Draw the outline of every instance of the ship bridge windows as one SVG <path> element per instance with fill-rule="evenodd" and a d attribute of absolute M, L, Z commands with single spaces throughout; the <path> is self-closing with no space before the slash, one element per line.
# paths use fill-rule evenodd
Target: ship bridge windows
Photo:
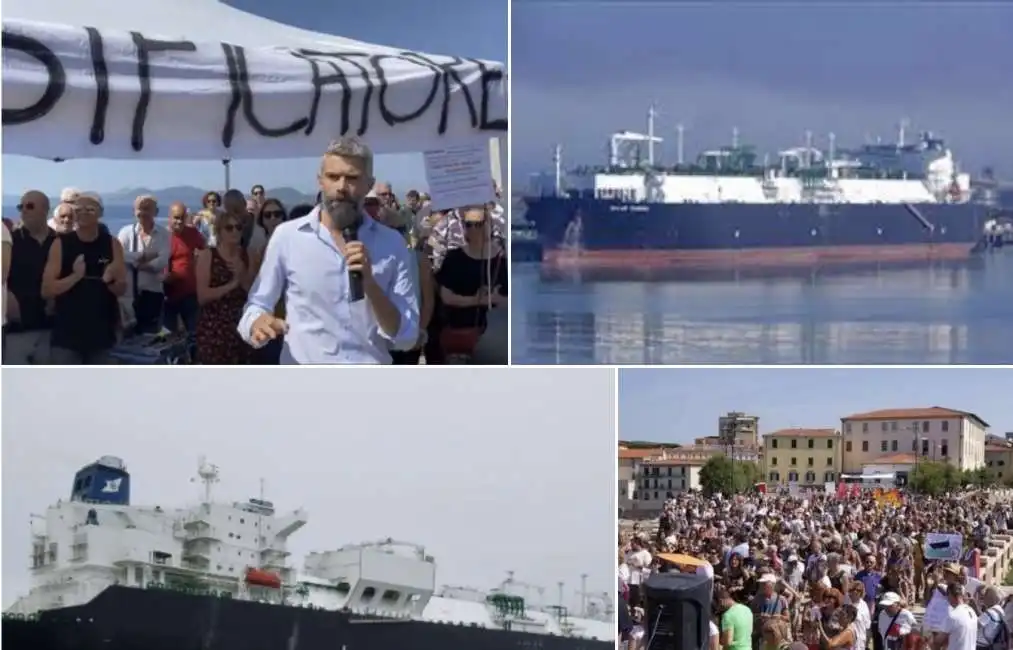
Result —
<path fill-rule="evenodd" d="M 388 589 L 383 592 L 381 599 L 384 604 L 389 605 L 396 605 L 400 601 L 401 597 L 401 593 L 395 590 Z"/>
<path fill-rule="evenodd" d="M 361 595 L 360 600 L 363 603 L 368 603 L 372 601 L 376 594 L 376 591 L 374 587 L 369 586 L 364 588 Z"/>

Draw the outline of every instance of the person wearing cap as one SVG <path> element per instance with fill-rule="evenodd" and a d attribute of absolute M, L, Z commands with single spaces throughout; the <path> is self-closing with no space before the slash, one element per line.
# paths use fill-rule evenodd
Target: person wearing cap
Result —
<path fill-rule="evenodd" d="M 887 592 L 880 599 L 878 603 L 880 611 L 877 623 L 877 632 L 886 650 L 901 650 L 904 638 L 911 634 L 917 624 L 914 615 L 904 607 L 903 600 L 896 592 Z"/>
<path fill-rule="evenodd" d="M 754 616 L 753 634 L 758 642 L 765 623 L 774 618 L 780 618 L 787 621 L 788 604 L 786 599 L 775 591 L 779 579 L 772 573 L 763 573 L 757 580 L 758 591 L 749 604 Z"/>
<path fill-rule="evenodd" d="M 934 635 L 942 632 L 950 607 L 946 589 L 949 584 L 963 584 L 963 568 L 959 563 L 951 562 L 942 566 L 942 582 L 933 589 L 923 617 L 923 627 L 926 632 Z"/>
<path fill-rule="evenodd" d="M 967 603 L 968 595 L 964 586 L 958 582 L 949 582 L 946 587 L 946 597 L 950 608 L 944 621 L 942 628 L 933 638 L 932 645 L 935 650 L 975 650 L 978 637 L 978 616 L 975 612 Z"/>

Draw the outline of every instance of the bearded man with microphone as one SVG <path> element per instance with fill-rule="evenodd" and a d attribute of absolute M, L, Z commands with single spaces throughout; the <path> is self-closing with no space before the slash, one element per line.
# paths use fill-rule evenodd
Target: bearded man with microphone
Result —
<path fill-rule="evenodd" d="M 411 350 L 419 341 L 419 308 L 416 285 L 417 263 L 398 232 L 375 221 L 363 210 L 362 203 L 374 184 L 372 151 L 358 139 L 348 137 L 332 142 L 323 156 L 318 176 L 322 202 L 307 216 L 280 224 L 271 237 L 238 326 L 239 335 L 257 349 L 271 340 L 282 337 L 281 364 L 391 364 L 390 349 Z M 285 319 L 274 316 L 280 299 L 284 301 Z"/>

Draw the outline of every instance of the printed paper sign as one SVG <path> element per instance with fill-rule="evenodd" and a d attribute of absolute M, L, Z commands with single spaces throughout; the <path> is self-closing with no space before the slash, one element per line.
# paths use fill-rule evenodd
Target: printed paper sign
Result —
<path fill-rule="evenodd" d="M 424 152 L 425 173 L 433 210 L 444 210 L 473 205 L 482 205 L 495 199 L 488 142 L 478 145 L 466 145 Z"/>
<path fill-rule="evenodd" d="M 941 561 L 951 561 L 956 562 L 960 560 L 962 555 L 963 545 L 962 535 L 958 534 L 932 532 L 927 534 L 924 547 L 924 557 L 926 560 Z"/>

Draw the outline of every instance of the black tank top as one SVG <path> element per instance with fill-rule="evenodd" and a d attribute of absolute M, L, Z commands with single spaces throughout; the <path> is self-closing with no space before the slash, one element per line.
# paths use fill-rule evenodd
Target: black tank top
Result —
<path fill-rule="evenodd" d="M 85 260 L 85 277 L 79 281 L 68 291 L 57 298 L 52 335 L 52 345 L 84 353 L 91 353 L 111 349 L 115 343 L 116 328 L 119 318 L 119 309 L 117 298 L 100 278 L 113 257 L 113 246 L 112 237 L 106 229 L 100 232 L 95 240 L 88 242 L 82 241 L 75 232 L 61 235 L 62 256 L 60 278 L 64 278 L 72 274 L 73 261 L 81 254 Z"/>

